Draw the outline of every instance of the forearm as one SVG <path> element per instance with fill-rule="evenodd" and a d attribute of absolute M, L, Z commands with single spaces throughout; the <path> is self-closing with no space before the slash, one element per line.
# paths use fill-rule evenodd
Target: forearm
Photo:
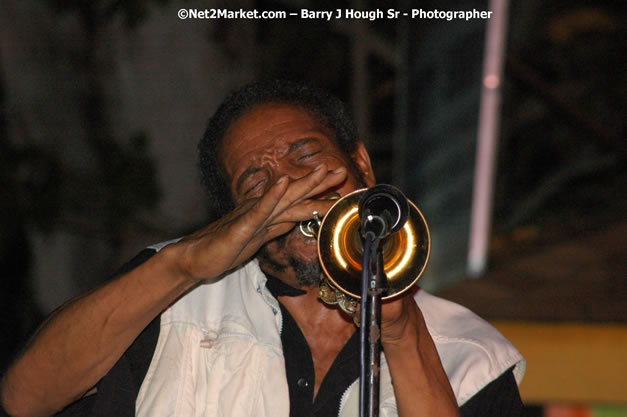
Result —
<path fill-rule="evenodd" d="M 383 343 L 384 353 L 390 369 L 399 416 L 404 417 L 426 417 L 431 416 L 456 417 L 460 415 L 456 400 L 445 372 L 442 366 L 435 346 L 427 330 L 421 315 L 416 306 L 406 325 L 401 338 Z"/>
<path fill-rule="evenodd" d="M 116 362 L 149 322 L 180 296 L 199 282 L 220 276 L 226 271 L 236 268 L 252 257 L 266 242 L 290 231 L 297 222 L 310 218 L 312 212 L 325 213 L 333 202 L 311 198 L 341 183 L 346 177 L 346 169 L 329 172 L 323 163 L 319 168 L 292 182 L 283 176 L 260 197 L 243 199 L 235 209 L 220 219 L 189 235 L 177 243 L 166 247 L 146 262 L 125 275 L 63 307 L 44 325 L 23 354 L 8 371 L 0 386 L 0 400 L 7 411 L 16 416 L 47 416 L 62 408 L 83 395 L 97 383 Z"/>
<path fill-rule="evenodd" d="M 184 278 L 173 266 L 171 251 L 166 248 L 137 268 L 105 285 L 70 302 L 53 314 L 37 333 L 22 355 L 7 372 L 0 386 L 0 400 L 10 415 L 46 416 L 54 413 L 82 396 L 106 374 L 145 327 L 172 302 L 193 285 L 192 281 Z"/>

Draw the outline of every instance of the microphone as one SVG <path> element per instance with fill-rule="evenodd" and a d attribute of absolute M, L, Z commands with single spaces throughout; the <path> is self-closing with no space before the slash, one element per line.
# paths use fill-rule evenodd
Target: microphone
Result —
<path fill-rule="evenodd" d="M 361 197 L 358 206 L 359 214 L 361 221 L 361 235 L 365 238 L 368 233 L 373 233 L 375 237 L 380 239 L 398 231 L 403 227 L 409 216 L 409 204 L 407 199 L 401 191 L 393 186 L 385 184 L 379 184 L 368 189 Z"/>

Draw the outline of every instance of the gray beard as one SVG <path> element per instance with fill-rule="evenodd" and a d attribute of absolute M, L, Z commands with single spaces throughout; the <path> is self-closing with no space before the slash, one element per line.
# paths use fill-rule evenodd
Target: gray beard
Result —
<path fill-rule="evenodd" d="M 301 260 L 289 254 L 287 256 L 289 265 L 281 264 L 272 259 L 264 246 L 258 252 L 257 257 L 264 261 L 277 271 L 281 272 L 286 270 L 288 267 L 292 267 L 295 272 L 297 281 L 299 287 L 319 285 L 322 269 L 318 260 L 306 261 Z M 287 234 L 276 238 L 276 240 L 280 249 L 285 249 L 287 236 Z"/>
<path fill-rule="evenodd" d="M 320 276 L 322 272 L 321 266 L 317 260 L 311 261 L 303 261 L 290 256 L 289 257 L 290 266 L 295 270 L 297 281 L 300 287 L 307 286 L 317 286 L 320 282 Z"/>

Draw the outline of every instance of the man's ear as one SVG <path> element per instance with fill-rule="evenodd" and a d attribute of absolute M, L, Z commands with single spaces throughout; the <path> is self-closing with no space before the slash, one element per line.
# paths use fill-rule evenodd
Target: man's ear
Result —
<path fill-rule="evenodd" d="M 376 184 L 376 180 L 371 164 L 370 158 L 368 153 L 363 143 L 358 141 L 356 149 L 351 156 L 354 161 L 361 172 L 364 181 L 368 188 Z"/>

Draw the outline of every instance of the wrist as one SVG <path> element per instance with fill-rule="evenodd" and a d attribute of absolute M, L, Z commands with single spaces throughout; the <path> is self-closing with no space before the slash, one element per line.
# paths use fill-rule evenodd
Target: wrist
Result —
<path fill-rule="evenodd" d="M 416 304 L 412 302 L 403 301 L 405 305 L 402 312 L 397 316 L 395 320 L 382 323 L 382 342 L 383 346 L 403 348 L 410 348 L 415 345 L 419 341 L 419 337 L 422 331 L 421 327 L 425 327 L 421 314 Z"/>
<path fill-rule="evenodd" d="M 177 287 L 181 286 L 185 288 L 193 286 L 197 283 L 189 272 L 189 269 L 184 262 L 185 256 L 186 245 L 181 242 L 177 242 L 166 246 L 160 250 L 158 254 L 154 257 L 157 263 L 156 267 L 165 272 L 166 276 L 170 277 L 172 284 Z"/>
<path fill-rule="evenodd" d="M 401 336 L 384 340 L 382 337 L 382 347 L 388 361 L 396 359 L 402 362 L 408 360 L 413 362 L 417 365 L 422 362 L 422 356 L 421 354 L 419 337 L 416 332 L 407 331 Z"/>

